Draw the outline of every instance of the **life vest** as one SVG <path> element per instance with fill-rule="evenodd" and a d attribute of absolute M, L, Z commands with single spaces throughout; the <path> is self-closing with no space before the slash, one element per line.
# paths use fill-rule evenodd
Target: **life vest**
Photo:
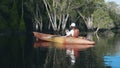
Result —
<path fill-rule="evenodd" d="M 74 29 L 74 33 L 73 37 L 77 38 L 79 35 L 79 29 Z"/>

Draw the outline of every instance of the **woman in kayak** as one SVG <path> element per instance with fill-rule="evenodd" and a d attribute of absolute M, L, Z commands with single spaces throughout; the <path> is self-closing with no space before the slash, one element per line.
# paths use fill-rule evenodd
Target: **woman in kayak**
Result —
<path fill-rule="evenodd" d="M 79 29 L 77 28 L 75 23 L 72 23 L 70 26 L 71 30 L 69 31 L 70 30 L 66 30 L 66 36 L 69 37 L 69 36 L 77 38 L 79 35 Z"/>

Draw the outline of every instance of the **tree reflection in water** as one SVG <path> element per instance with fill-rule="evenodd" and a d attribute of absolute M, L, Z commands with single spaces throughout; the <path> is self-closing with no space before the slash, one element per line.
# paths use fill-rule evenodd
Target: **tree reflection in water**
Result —
<path fill-rule="evenodd" d="M 63 44 L 65 45 L 62 44 L 50 42 L 40 41 L 36 42 L 34 42 L 34 48 L 41 47 L 47 47 L 48 49 L 48 50 L 45 61 L 44 66 L 44 68 L 69 68 L 73 67 L 76 62 L 76 58 L 79 56 L 79 52 L 82 51 L 83 51 L 89 48 L 94 47 L 94 45 L 77 45 Z"/>

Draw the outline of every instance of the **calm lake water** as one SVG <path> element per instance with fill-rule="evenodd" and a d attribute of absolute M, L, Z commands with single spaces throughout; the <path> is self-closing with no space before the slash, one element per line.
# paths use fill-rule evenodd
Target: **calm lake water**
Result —
<path fill-rule="evenodd" d="M 47 42 L 39 41 L 34 41 L 35 39 L 32 34 L 25 34 L 27 35 L 22 34 L 12 35 L 4 34 L 0 33 L 0 68 L 120 68 L 120 35 L 119 33 L 105 32 L 97 35 L 90 33 L 87 36 L 88 39 L 91 39 L 95 41 L 96 43 L 93 48 L 93 45 L 64 45 L 56 43 Z"/>

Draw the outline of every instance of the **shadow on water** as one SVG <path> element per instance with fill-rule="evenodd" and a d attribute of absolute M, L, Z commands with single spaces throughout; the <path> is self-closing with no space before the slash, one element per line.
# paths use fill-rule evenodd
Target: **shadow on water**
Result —
<path fill-rule="evenodd" d="M 16 34 L 12 35 L 5 34 L 1 34 L 0 37 L 0 68 L 26 68 L 31 67 L 32 63 L 32 58 L 31 60 L 32 56 L 33 46 L 32 47 L 33 42 L 32 38 L 32 34 L 18 34 L 20 35 Z"/>

